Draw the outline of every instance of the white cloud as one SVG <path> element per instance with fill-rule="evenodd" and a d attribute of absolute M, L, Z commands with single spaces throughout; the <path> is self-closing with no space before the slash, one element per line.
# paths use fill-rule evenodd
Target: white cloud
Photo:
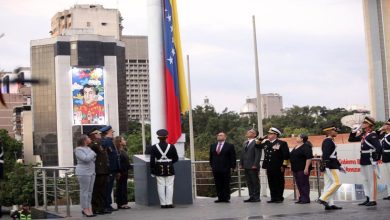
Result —
<path fill-rule="evenodd" d="M 77 83 L 73 83 L 72 86 L 72 88 L 73 92 L 75 90 L 79 90 L 83 88 L 83 86 Z"/>

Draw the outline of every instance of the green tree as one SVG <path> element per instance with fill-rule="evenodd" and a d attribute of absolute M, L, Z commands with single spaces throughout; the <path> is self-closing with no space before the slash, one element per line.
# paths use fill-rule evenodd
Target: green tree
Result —
<path fill-rule="evenodd" d="M 0 203 L 4 205 L 22 204 L 24 202 L 30 202 L 30 204 L 34 204 L 31 200 L 33 192 L 33 173 L 31 165 L 26 167 L 24 165 L 16 163 L 16 159 L 21 158 L 22 152 L 23 143 L 17 141 L 9 136 L 7 131 L 3 129 L 0 129 L 0 138 L 4 151 L 4 174 L 5 172 L 4 180 L 0 184 Z"/>
<path fill-rule="evenodd" d="M 143 149 L 142 142 L 142 129 L 141 131 L 142 124 L 137 121 L 130 121 L 129 124 L 129 129 L 127 133 L 126 132 L 125 137 L 127 141 L 127 149 L 131 162 L 132 160 L 133 155 L 138 154 L 142 154 L 142 147 Z M 150 133 L 150 126 L 149 124 L 145 124 L 145 136 L 146 146 L 150 145 L 151 136 Z"/>

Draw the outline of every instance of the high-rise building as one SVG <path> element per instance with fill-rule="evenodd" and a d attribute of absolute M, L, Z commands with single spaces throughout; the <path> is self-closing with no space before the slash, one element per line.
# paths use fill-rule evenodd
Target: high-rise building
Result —
<path fill-rule="evenodd" d="M 51 165 L 68 166 L 73 165 L 73 149 L 75 145 L 77 136 L 86 132 L 93 127 L 99 127 L 110 124 L 119 135 L 127 130 L 127 103 L 125 75 L 125 50 L 124 43 L 120 41 L 122 29 L 122 18 L 118 9 L 107 9 L 100 5 L 91 5 L 75 5 L 69 9 L 57 13 L 52 17 L 50 34 L 52 38 L 31 41 L 31 57 L 32 75 L 37 78 L 46 79 L 49 83 L 33 87 L 33 95 L 32 106 L 34 123 L 33 130 L 34 154 L 41 155 L 43 165 Z"/>
<path fill-rule="evenodd" d="M 262 118 L 269 118 L 272 116 L 278 116 L 282 115 L 283 103 L 282 98 L 283 97 L 278 94 L 274 93 L 270 93 L 266 94 L 261 94 L 261 102 L 262 106 L 261 110 Z M 257 113 L 257 99 L 255 98 L 248 98 L 245 103 L 242 107 L 240 111 L 240 115 L 244 117 L 248 117 L 252 115 L 256 115 Z"/>
<path fill-rule="evenodd" d="M 50 33 L 52 37 L 64 35 L 69 35 L 76 32 L 78 34 L 82 33 L 89 34 L 94 34 L 106 36 L 111 36 L 118 40 L 120 39 L 123 27 L 121 23 L 122 22 L 122 18 L 119 11 L 116 9 L 107 9 L 100 5 L 92 5 L 86 4 L 84 5 L 75 5 L 71 8 L 57 13 L 52 17 L 51 22 L 51 29 Z"/>
<path fill-rule="evenodd" d="M 122 36 L 122 40 L 125 44 L 125 53 L 126 71 L 127 105 L 128 119 L 138 121 L 142 119 L 141 116 L 143 113 L 143 118 L 148 121 L 151 119 L 149 114 L 150 110 L 149 85 L 149 71 L 148 48 L 148 38 L 145 36 Z"/>
<path fill-rule="evenodd" d="M 125 52 L 124 44 L 113 37 L 108 36 L 81 34 L 73 34 L 31 41 L 31 72 L 33 77 L 47 80 L 47 83 L 32 87 L 33 132 L 34 150 L 34 155 L 40 155 L 44 165 L 70 166 L 74 164 L 73 155 L 73 149 L 76 144 L 75 139 L 82 133 L 87 133 L 91 127 L 98 127 L 110 124 L 118 134 L 127 130 L 127 109 L 121 107 L 126 105 L 126 97 L 118 95 L 125 93 L 126 85 L 124 80 L 125 76 L 124 58 Z"/>
<path fill-rule="evenodd" d="M 376 120 L 384 121 L 389 118 L 390 108 L 389 90 L 390 84 L 390 57 L 387 53 L 390 49 L 390 26 L 390 0 L 363 0 L 363 6 L 365 26 L 366 43 L 369 69 L 369 86 L 371 110 L 371 115 L 376 118 Z"/>
<path fill-rule="evenodd" d="M 14 123 L 14 108 L 27 105 L 30 105 L 31 93 L 31 89 L 29 84 L 19 83 L 9 83 L 16 79 L 24 79 L 25 77 L 29 78 L 30 74 L 30 69 L 25 67 L 16 69 L 12 72 L 4 73 L 1 76 L 1 90 L 4 99 L 7 106 L 0 105 L 0 128 L 7 130 L 9 135 L 18 139 L 19 138 L 17 130 Z"/>

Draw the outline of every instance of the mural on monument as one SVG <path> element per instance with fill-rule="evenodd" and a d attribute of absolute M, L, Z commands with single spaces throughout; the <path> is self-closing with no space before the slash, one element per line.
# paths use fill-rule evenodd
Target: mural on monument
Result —
<path fill-rule="evenodd" d="M 103 70 L 102 68 L 77 68 L 75 67 L 71 69 L 72 79 L 72 86 L 73 108 L 73 125 L 105 125 L 105 102 Z"/>

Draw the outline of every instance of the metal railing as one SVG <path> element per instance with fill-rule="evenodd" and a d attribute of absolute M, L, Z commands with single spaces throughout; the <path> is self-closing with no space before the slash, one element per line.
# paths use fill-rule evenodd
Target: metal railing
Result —
<path fill-rule="evenodd" d="M 78 184 L 74 182 L 70 182 L 70 178 L 74 175 L 75 167 L 34 167 L 35 207 L 38 207 L 40 200 L 43 205 L 44 210 L 48 211 L 48 202 L 49 204 L 48 196 L 50 196 L 55 212 L 59 214 L 58 205 L 58 199 L 61 198 L 65 199 L 66 211 L 66 217 L 70 217 L 70 209 L 71 203 L 70 194 L 74 192 L 78 192 Z M 202 187 L 207 186 L 213 187 L 215 185 L 213 179 L 211 168 L 209 165 L 209 161 L 192 161 L 193 173 L 193 189 L 195 189 L 195 197 L 198 195 L 196 190 Z M 237 160 L 236 163 L 237 168 L 230 178 L 232 178 L 231 185 L 233 190 L 237 190 L 238 196 L 242 196 L 241 192 L 246 184 L 243 180 L 245 176 L 244 175 L 243 169 L 239 169 L 241 161 Z M 318 158 L 312 158 L 312 165 L 313 169 L 311 172 L 310 179 L 312 182 L 311 186 L 315 186 L 312 190 L 318 191 L 318 198 L 321 194 L 321 189 L 320 185 L 322 178 L 320 174 L 319 165 L 321 160 Z M 264 195 L 268 187 L 266 175 L 264 170 L 260 170 L 259 176 L 262 187 L 262 194 Z M 296 199 L 297 195 L 295 180 L 290 169 L 288 167 L 285 176 L 286 180 L 292 181 L 294 193 L 294 199 Z M 129 169 L 129 181 L 134 180 L 134 176 L 133 169 Z M 135 189 L 129 185 L 129 190 L 133 190 Z"/>
<path fill-rule="evenodd" d="M 48 211 L 48 196 L 52 197 L 52 201 L 54 202 L 54 212 L 59 213 L 58 207 L 58 203 L 59 195 L 63 193 L 66 203 L 66 217 L 70 217 L 70 204 L 71 206 L 70 197 L 70 182 L 69 184 L 70 175 L 73 175 L 75 167 L 34 167 L 34 179 L 35 207 L 38 207 L 41 196 L 43 200 L 43 206 L 44 210 Z M 59 183 L 59 180 L 64 181 L 64 183 Z"/>
<path fill-rule="evenodd" d="M 196 161 L 191 163 L 195 164 L 194 168 L 193 183 L 195 188 L 200 188 L 196 186 L 214 186 L 213 178 L 211 168 L 209 165 L 209 161 Z M 311 186 L 315 186 L 313 190 L 317 191 L 319 198 L 321 195 L 321 181 L 323 177 L 320 174 L 319 166 L 321 159 L 319 158 L 312 158 L 312 166 L 313 168 L 310 175 L 309 180 L 316 184 L 310 184 Z M 242 179 L 244 178 L 243 169 L 239 169 L 240 161 L 238 159 L 236 163 L 237 170 L 231 175 L 231 186 L 233 190 L 237 190 L 239 198 L 241 194 L 242 189 L 245 184 Z M 285 173 L 285 178 L 292 181 L 294 193 L 294 200 L 297 196 L 296 183 L 291 171 L 290 168 L 287 168 Z M 260 181 L 263 189 L 268 187 L 267 180 L 265 172 L 261 170 L 259 173 L 259 178 L 263 181 Z M 206 168 L 204 169 L 199 169 L 199 167 Z M 197 196 L 197 192 L 195 192 L 195 196 Z M 205 183 L 205 181 L 209 181 Z"/>

